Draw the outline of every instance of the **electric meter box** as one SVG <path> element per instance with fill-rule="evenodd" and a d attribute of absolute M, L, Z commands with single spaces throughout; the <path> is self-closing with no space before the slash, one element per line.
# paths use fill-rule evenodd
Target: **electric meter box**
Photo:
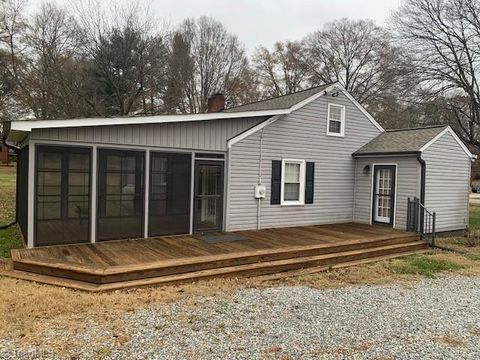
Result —
<path fill-rule="evenodd" d="M 266 186 L 261 184 L 256 184 L 255 187 L 255 195 L 254 195 L 256 199 L 264 199 L 266 195 Z"/>

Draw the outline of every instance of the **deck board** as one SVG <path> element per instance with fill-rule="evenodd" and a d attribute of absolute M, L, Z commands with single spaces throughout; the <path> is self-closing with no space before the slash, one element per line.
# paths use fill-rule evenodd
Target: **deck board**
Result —
<path fill-rule="evenodd" d="M 210 243 L 190 235 L 155 237 L 144 239 L 119 240 L 75 245 L 59 245 L 40 248 L 12 250 L 13 269 L 9 275 L 20 278 L 29 278 L 35 281 L 56 284 L 68 284 L 68 280 L 72 280 L 71 287 L 93 291 L 152 284 L 156 284 L 221 276 L 254 276 L 317 266 L 323 267 L 344 262 L 348 263 L 376 257 L 389 256 L 423 250 L 426 245 L 414 234 L 386 227 L 360 224 L 334 224 L 244 231 L 235 232 L 246 239 L 229 242 Z"/>
<path fill-rule="evenodd" d="M 93 265 L 99 267 L 125 266 L 178 259 L 217 255 L 249 251 L 285 248 L 295 246 L 305 246 L 319 244 L 336 244 L 341 242 L 375 240 L 387 235 L 400 236 L 406 233 L 386 227 L 351 223 L 345 224 L 320 225 L 297 227 L 242 231 L 235 232 L 247 238 L 244 240 L 211 244 L 188 235 L 176 236 L 157 237 L 142 239 L 118 240 L 91 244 L 65 245 L 60 245 L 29 249 L 18 249 L 17 256 L 21 259 L 31 259 L 41 261 L 51 261 L 85 265 Z"/>

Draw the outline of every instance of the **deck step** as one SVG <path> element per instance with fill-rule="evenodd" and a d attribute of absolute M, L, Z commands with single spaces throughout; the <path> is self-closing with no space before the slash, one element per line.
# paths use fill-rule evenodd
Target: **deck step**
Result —
<path fill-rule="evenodd" d="M 360 242 L 345 242 L 333 246 L 324 244 L 262 250 L 188 258 L 178 260 L 162 261 L 154 263 L 126 266 L 115 266 L 104 268 L 50 261 L 49 259 L 14 259 L 13 266 L 15 270 L 30 272 L 45 275 L 60 277 L 97 284 L 103 284 L 181 274 L 197 271 L 208 270 L 244 265 L 282 261 L 292 261 L 292 259 L 305 259 L 311 257 L 324 256 L 328 259 L 350 251 L 357 251 L 353 254 L 365 252 L 375 249 L 392 247 L 392 251 L 407 244 L 418 243 L 418 237 L 410 234 L 396 237 L 380 238 L 374 241 Z"/>
<path fill-rule="evenodd" d="M 408 255 L 428 250 L 426 244 L 420 241 L 381 246 L 369 249 L 352 250 L 331 254 L 325 254 L 310 256 L 245 264 L 187 272 L 183 273 L 138 279 L 119 281 L 111 283 L 93 283 L 76 279 L 65 279 L 46 274 L 40 274 L 20 270 L 4 271 L 3 275 L 55 285 L 89 291 L 104 291 L 143 286 L 161 285 L 223 277 L 243 277 L 260 276 L 264 277 L 273 274 L 281 274 L 285 276 L 294 275 L 302 270 L 321 271 L 326 269 L 353 265 Z"/>

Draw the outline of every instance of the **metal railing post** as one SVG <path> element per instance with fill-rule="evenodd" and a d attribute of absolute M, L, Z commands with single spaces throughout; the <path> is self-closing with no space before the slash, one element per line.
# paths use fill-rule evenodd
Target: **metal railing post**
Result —
<path fill-rule="evenodd" d="M 414 224 L 415 230 L 418 234 L 420 232 L 419 225 L 420 210 L 419 207 L 419 200 L 416 196 L 414 199 L 414 213 L 415 217 Z"/>
<path fill-rule="evenodd" d="M 409 197 L 407 200 L 407 231 L 412 231 L 419 235 L 422 240 L 426 241 L 429 246 L 434 247 L 436 238 L 436 212 L 431 212 L 421 203 L 419 198 L 415 197 L 414 196 L 413 200 Z"/>
<path fill-rule="evenodd" d="M 411 231 L 411 212 L 410 197 L 408 197 L 407 202 L 407 231 Z"/>
<path fill-rule="evenodd" d="M 433 217 L 432 234 L 432 247 L 435 246 L 436 231 L 435 227 L 436 221 L 436 212 L 433 212 Z"/>

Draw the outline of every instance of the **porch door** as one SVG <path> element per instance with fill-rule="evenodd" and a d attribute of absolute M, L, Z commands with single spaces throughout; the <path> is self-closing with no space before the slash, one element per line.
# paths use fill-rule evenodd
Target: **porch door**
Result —
<path fill-rule="evenodd" d="M 395 175 L 396 167 L 393 165 L 376 165 L 374 169 L 373 210 L 373 222 L 393 225 L 395 203 Z"/>
<path fill-rule="evenodd" d="M 195 165 L 194 221 L 194 232 L 217 231 L 222 230 L 223 210 L 223 162 L 199 160 L 196 160 Z"/>
<path fill-rule="evenodd" d="M 149 213 L 148 230 L 149 236 L 154 236 L 180 234 L 188 234 L 190 230 L 191 179 L 191 154 L 173 153 L 151 152 L 150 179 Z"/>

